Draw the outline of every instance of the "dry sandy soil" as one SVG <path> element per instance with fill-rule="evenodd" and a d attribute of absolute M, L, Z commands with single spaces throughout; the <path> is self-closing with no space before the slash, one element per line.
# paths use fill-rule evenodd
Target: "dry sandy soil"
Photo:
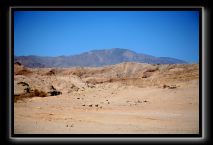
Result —
<path fill-rule="evenodd" d="M 198 64 L 155 65 L 128 62 L 120 64 L 103 67 L 85 68 L 80 67 L 72 68 L 26 68 L 19 64 L 14 64 L 14 97 L 16 97 L 14 104 L 14 133 L 17 134 L 109 134 L 195 134 L 199 133 L 199 68 Z M 39 97 L 39 92 L 36 96 L 28 95 L 36 90 L 45 92 L 46 97 Z M 56 91 L 61 92 L 59 95 L 51 96 L 51 91 Z"/>

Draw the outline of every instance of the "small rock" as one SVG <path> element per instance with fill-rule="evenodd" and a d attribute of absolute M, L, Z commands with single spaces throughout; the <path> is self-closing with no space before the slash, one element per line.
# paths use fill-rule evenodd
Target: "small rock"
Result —
<path fill-rule="evenodd" d="M 142 101 L 138 100 L 137 103 L 142 103 Z"/>

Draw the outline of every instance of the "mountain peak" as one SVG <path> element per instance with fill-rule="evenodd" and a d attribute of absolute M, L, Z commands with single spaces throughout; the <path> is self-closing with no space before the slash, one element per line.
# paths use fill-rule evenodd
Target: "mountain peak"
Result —
<path fill-rule="evenodd" d="M 124 62 L 137 62 L 141 63 L 160 64 L 169 64 L 186 63 L 184 61 L 172 58 L 166 57 L 156 57 L 149 55 L 144 54 L 140 54 L 128 49 L 118 48 L 110 48 L 112 49 L 93 50 L 77 55 L 54 57 L 46 57 L 36 56 L 38 57 L 32 56 L 15 56 L 14 62 L 15 61 L 17 61 L 23 64 L 28 67 L 63 67 L 84 66 L 88 66 L 86 67 L 95 66 L 100 66 L 116 64 Z"/>
<path fill-rule="evenodd" d="M 107 49 L 105 50 L 113 51 L 126 52 L 127 51 L 132 52 L 136 53 L 135 52 L 129 49 L 121 48 L 110 48 L 112 49 Z"/>

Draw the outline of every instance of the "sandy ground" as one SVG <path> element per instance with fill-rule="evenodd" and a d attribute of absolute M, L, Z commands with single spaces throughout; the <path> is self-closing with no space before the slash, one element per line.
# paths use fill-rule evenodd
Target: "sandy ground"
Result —
<path fill-rule="evenodd" d="M 65 94 L 57 96 L 41 97 L 37 97 L 26 99 L 23 101 L 19 101 L 14 104 L 14 129 L 15 134 L 76 134 L 98 134 L 100 133 L 119 134 L 194 134 L 199 133 L 199 103 L 198 80 L 187 81 L 183 86 L 175 89 L 152 87 L 141 88 L 134 86 L 125 86 L 117 82 L 111 83 L 99 84 L 94 88 L 88 88 L 82 91 L 74 92 L 70 94 Z"/>
<path fill-rule="evenodd" d="M 41 69 L 37 68 L 31 69 L 15 63 L 14 74 L 14 96 L 35 95 L 32 93 L 26 92 L 26 88 L 31 92 L 38 90 L 46 93 L 54 89 L 63 93 L 56 96 L 39 97 L 33 96 L 21 99 L 14 103 L 14 133 L 17 134 L 195 134 L 199 133 L 199 68 L 198 64 L 168 65 L 157 65 L 134 63 L 124 63 L 105 67 L 95 68 L 48 68 Z"/>

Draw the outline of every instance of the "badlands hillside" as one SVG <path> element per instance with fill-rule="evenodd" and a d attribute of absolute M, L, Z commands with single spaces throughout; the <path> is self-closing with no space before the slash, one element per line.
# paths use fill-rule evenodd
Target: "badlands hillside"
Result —
<path fill-rule="evenodd" d="M 15 134 L 31 134 L 35 133 L 60 134 L 92 134 L 107 133 L 114 134 L 118 133 L 125 134 L 162 134 L 166 133 L 173 134 L 195 134 L 199 133 L 199 64 L 150 64 L 129 62 L 101 67 L 82 67 L 60 68 L 27 68 L 17 61 L 14 65 L 14 130 Z"/>

